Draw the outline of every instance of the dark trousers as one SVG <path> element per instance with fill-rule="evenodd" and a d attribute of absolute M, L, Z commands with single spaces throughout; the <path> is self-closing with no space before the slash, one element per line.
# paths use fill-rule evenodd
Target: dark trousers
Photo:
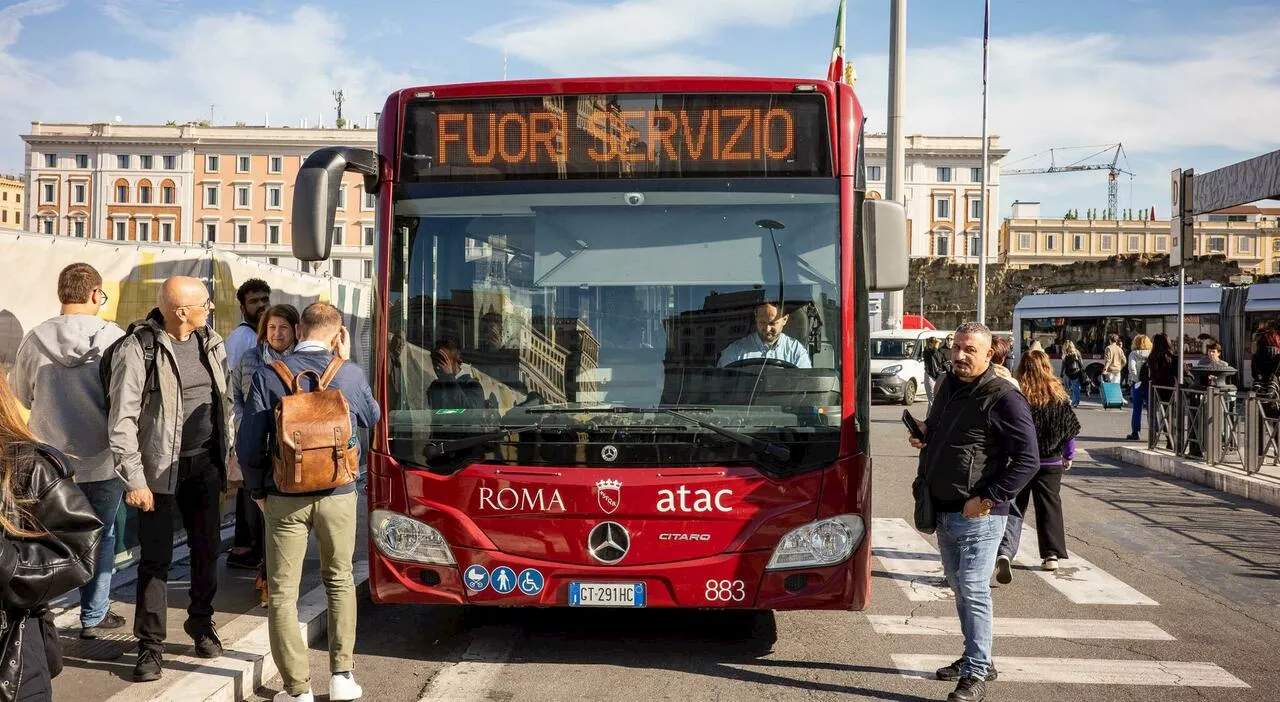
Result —
<path fill-rule="evenodd" d="M 256 559 L 261 559 L 263 553 L 264 533 L 264 524 L 260 510 L 253 502 L 247 489 L 241 488 L 237 490 L 235 521 L 234 540 L 233 545 L 238 548 L 248 548 L 251 556 Z"/>
<path fill-rule="evenodd" d="M 154 494 L 155 508 L 150 512 L 139 512 L 139 537 L 141 554 L 138 571 L 134 632 L 141 648 L 162 651 L 167 629 L 167 584 L 172 563 L 175 521 L 179 516 L 187 536 L 190 559 L 189 619 L 199 623 L 210 622 L 214 613 L 213 601 L 217 588 L 217 562 L 220 543 L 220 497 L 222 482 L 220 471 L 212 456 L 205 454 L 179 460 L 176 492 L 172 495 Z"/>
<path fill-rule="evenodd" d="M 1034 502 L 1039 552 L 1042 559 L 1052 556 L 1067 558 L 1067 553 L 1060 487 L 1064 469 L 1062 465 L 1050 466 L 1041 467 L 1031 482 L 1016 497 L 1005 527 L 1005 532 L 998 553 L 1013 558 L 1018 550 L 1021 532 L 1029 503 Z"/>

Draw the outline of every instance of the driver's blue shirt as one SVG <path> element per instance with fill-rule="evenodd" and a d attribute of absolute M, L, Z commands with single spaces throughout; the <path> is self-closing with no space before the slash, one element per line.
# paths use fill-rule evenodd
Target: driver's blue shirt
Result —
<path fill-rule="evenodd" d="M 718 366 L 724 367 L 736 361 L 758 358 L 772 358 L 791 363 L 797 367 L 807 369 L 812 367 L 808 352 L 800 342 L 782 333 L 773 346 L 766 345 L 758 332 L 753 332 L 729 345 L 720 355 Z"/>

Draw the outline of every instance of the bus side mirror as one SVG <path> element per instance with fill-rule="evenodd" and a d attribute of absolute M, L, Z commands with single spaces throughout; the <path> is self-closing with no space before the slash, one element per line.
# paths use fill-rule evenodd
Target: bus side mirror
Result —
<path fill-rule="evenodd" d="M 907 286 L 909 274 L 905 208 L 897 202 L 878 199 L 863 201 L 862 256 L 869 291 L 882 292 L 903 290 Z"/>
<path fill-rule="evenodd" d="M 376 186 L 378 173 L 378 157 L 372 150 L 352 147 L 330 147 L 314 151 L 304 162 L 296 178 L 292 212 L 292 248 L 294 257 L 304 261 L 317 261 L 327 259 L 330 254 L 336 207 L 344 173 L 349 170 L 359 172 L 365 176 L 366 190 L 372 184 Z"/>

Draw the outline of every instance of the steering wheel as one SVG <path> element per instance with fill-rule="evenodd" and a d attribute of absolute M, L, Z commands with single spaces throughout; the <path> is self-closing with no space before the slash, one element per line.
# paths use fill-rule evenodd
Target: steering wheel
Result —
<path fill-rule="evenodd" d="M 729 369 L 744 368 L 760 366 L 765 366 L 789 369 L 798 369 L 796 364 L 780 359 L 768 357 L 753 357 L 736 360 L 726 365 L 725 368 Z"/>

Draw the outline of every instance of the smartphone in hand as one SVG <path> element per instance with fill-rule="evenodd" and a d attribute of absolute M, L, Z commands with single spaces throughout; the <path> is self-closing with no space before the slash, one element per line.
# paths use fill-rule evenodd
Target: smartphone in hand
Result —
<path fill-rule="evenodd" d="M 920 423 L 913 417 L 909 411 L 904 409 L 902 415 L 902 420 L 904 424 L 908 429 L 911 435 L 918 441 L 922 443 L 926 443 L 925 435 L 921 428 Z"/>

